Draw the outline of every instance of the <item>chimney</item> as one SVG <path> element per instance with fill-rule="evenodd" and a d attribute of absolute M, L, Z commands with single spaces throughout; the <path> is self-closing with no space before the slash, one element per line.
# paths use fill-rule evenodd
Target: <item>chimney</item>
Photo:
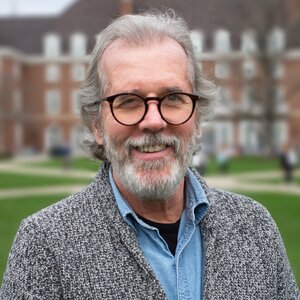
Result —
<path fill-rule="evenodd" d="M 131 14 L 133 13 L 133 0 L 120 0 L 120 13 L 121 17 L 122 15 Z"/>

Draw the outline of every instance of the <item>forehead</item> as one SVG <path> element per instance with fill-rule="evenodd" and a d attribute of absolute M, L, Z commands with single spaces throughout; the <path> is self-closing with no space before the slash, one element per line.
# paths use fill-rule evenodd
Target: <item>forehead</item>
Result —
<path fill-rule="evenodd" d="M 184 90 L 190 89 L 190 84 L 188 80 L 188 60 L 184 49 L 174 40 L 170 38 L 166 38 L 161 41 L 155 41 L 146 45 L 134 45 L 122 40 L 117 40 L 110 44 L 104 52 L 101 61 L 101 69 L 104 73 L 110 89 L 113 92 L 120 92 L 132 90 L 152 90 L 161 88 L 171 86 L 177 86 Z"/>

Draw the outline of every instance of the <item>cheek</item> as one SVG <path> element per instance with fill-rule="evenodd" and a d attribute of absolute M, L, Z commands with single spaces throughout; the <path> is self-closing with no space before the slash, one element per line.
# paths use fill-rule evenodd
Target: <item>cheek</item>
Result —
<path fill-rule="evenodd" d="M 110 112 L 111 111 L 103 111 L 103 116 L 101 119 L 103 126 L 103 134 L 104 134 L 111 140 L 115 142 L 115 144 L 123 144 L 123 143 L 126 139 L 134 134 L 134 130 L 132 127 L 119 124 L 113 117 Z M 103 143 L 103 138 L 102 141 Z"/>

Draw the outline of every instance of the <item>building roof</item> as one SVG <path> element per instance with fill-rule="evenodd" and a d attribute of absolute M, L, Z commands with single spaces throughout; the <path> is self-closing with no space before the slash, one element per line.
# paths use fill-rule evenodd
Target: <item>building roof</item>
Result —
<path fill-rule="evenodd" d="M 186 19 L 191 29 L 199 29 L 206 33 L 207 45 L 210 49 L 212 33 L 217 29 L 223 28 L 231 32 L 233 48 L 239 48 L 241 31 L 251 28 L 256 28 L 260 40 L 264 40 L 266 31 L 273 26 L 284 27 L 287 31 L 287 46 L 292 47 L 300 47 L 299 31 L 300 27 L 300 0 L 209 0 L 138 0 L 132 0 L 132 7 L 133 13 L 147 10 L 151 8 L 163 9 L 172 8 Z M 68 52 L 69 35 L 77 31 L 85 33 L 88 37 L 88 50 L 92 50 L 95 40 L 95 35 L 101 31 L 110 21 L 120 14 L 120 0 L 103 1 L 97 0 L 78 0 L 58 16 L 45 18 L 30 17 L 0 18 L 0 46 L 8 46 L 29 54 L 37 54 L 42 52 L 42 39 L 44 34 L 51 32 L 59 33 L 63 40 L 63 51 Z"/>

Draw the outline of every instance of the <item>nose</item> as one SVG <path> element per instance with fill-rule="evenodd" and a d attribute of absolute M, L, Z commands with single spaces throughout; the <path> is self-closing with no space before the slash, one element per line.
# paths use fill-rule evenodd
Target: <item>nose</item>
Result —
<path fill-rule="evenodd" d="M 167 126 L 167 124 L 162 118 L 159 111 L 157 101 L 149 101 L 148 104 L 148 109 L 146 114 L 144 118 L 139 124 L 139 129 L 143 130 L 148 129 L 148 130 L 153 132 L 157 132 L 161 130 Z"/>

